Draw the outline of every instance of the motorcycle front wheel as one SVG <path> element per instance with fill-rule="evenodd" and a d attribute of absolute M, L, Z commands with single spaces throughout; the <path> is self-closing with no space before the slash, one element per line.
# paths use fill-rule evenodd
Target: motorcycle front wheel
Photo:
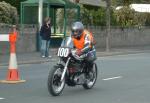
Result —
<path fill-rule="evenodd" d="M 97 74 L 98 72 L 96 63 L 94 63 L 92 68 L 91 69 L 87 75 L 86 73 L 86 81 L 83 85 L 84 88 L 87 89 L 91 89 L 94 85 L 96 82 L 97 78 Z"/>
<path fill-rule="evenodd" d="M 62 82 L 61 80 L 61 76 L 63 71 L 62 67 L 58 66 L 54 66 L 50 71 L 48 76 L 48 80 L 47 83 L 49 93 L 53 96 L 57 96 L 61 94 L 64 88 L 65 84 L 65 78 Z"/>

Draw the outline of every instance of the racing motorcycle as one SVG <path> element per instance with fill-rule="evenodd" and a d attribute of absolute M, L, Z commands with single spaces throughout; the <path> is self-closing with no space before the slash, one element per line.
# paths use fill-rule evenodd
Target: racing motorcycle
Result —
<path fill-rule="evenodd" d="M 92 65 L 88 65 L 91 63 L 89 63 L 85 60 L 84 59 L 87 55 L 88 54 L 84 54 L 80 56 L 76 55 L 76 51 L 77 50 L 73 49 L 73 46 L 71 41 L 71 37 L 67 37 L 69 38 L 64 39 L 59 49 L 58 50 L 57 55 L 59 58 L 59 60 L 57 64 L 51 68 L 49 73 L 48 78 L 47 84 L 49 93 L 53 96 L 57 96 L 61 94 L 65 86 L 66 83 L 68 86 L 72 86 L 81 85 L 86 89 L 91 89 L 94 85 L 97 79 L 97 72 L 98 72 L 96 63 L 92 63 Z"/>

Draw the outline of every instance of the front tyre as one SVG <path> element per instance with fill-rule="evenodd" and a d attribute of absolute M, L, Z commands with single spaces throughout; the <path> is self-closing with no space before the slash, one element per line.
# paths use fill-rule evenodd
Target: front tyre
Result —
<path fill-rule="evenodd" d="M 97 66 L 94 62 L 92 69 L 88 72 L 90 73 L 86 74 L 86 81 L 83 85 L 84 88 L 87 89 L 91 89 L 94 85 L 96 83 L 98 70 L 97 71 Z"/>
<path fill-rule="evenodd" d="M 47 84 L 49 93 L 53 96 L 57 96 L 61 94 L 64 88 L 65 84 L 65 78 L 62 82 L 61 80 L 61 76 L 63 71 L 63 68 L 60 66 L 54 66 L 50 71 L 48 77 L 48 79 Z"/>

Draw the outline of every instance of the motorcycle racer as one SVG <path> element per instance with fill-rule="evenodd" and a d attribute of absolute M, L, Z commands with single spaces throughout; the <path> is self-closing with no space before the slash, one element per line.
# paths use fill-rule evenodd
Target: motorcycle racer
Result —
<path fill-rule="evenodd" d="M 83 54 L 87 54 L 87 56 L 85 58 L 86 61 L 88 61 L 88 63 L 93 64 L 93 61 L 96 60 L 96 50 L 94 46 L 94 41 L 92 33 L 85 29 L 84 28 L 83 24 L 80 22 L 74 22 L 72 26 L 71 27 L 71 35 L 74 47 L 76 49 L 76 53 L 79 57 L 80 56 Z"/>
<path fill-rule="evenodd" d="M 71 86 L 82 85 L 84 89 L 91 89 L 94 85 L 96 83 L 98 71 L 97 66 L 97 64 L 93 61 L 96 60 L 96 51 L 94 47 L 94 42 L 92 34 L 89 31 L 85 30 L 83 24 L 80 22 L 74 22 L 71 28 L 72 33 L 71 33 L 70 37 L 64 38 L 57 52 L 57 56 L 60 58 L 57 64 L 52 67 L 54 68 L 51 68 L 49 73 L 48 78 L 47 84 L 49 93 L 54 96 L 57 96 L 61 94 L 66 84 L 69 86 Z"/>

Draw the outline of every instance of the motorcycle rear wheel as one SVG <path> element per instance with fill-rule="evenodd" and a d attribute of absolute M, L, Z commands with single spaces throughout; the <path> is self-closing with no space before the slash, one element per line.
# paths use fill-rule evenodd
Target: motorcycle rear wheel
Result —
<path fill-rule="evenodd" d="M 57 96 L 61 94 L 65 86 L 65 78 L 62 82 L 61 79 L 61 77 L 63 70 L 62 68 L 58 66 L 54 66 L 50 71 L 48 77 L 48 79 L 47 84 L 49 93 L 53 96 Z"/>
<path fill-rule="evenodd" d="M 94 62 L 93 67 L 89 72 L 87 75 L 87 78 L 85 79 L 87 79 L 85 83 L 84 82 L 83 86 L 85 89 L 90 89 L 95 85 L 97 78 L 97 74 L 98 72 L 96 62 L 95 64 Z"/>

